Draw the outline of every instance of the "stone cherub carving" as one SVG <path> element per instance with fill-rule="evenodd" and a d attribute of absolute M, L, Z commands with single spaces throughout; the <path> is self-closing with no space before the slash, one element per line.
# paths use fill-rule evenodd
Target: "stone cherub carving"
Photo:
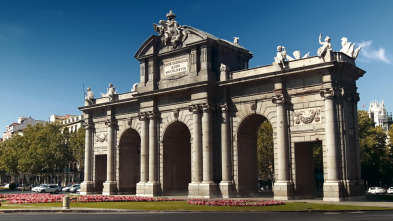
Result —
<path fill-rule="evenodd" d="M 354 59 L 356 59 L 360 51 L 361 47 L 361 46 L 356 49 L 355 48 L 355 44 L 357 43 L 350 44 L 352 43 L 347 41 L 349 40 L 345 37 L 344 36 L 341 40 L 342 49 L 339 51 L 345 53 L 345 54 Z"/>
<path fill-rule="evenodd" d="M 86 100 L 88 104 L 91 105 L 94 103 L 94 96 L 93 92 L 92 92 L 90 87 L 88 87 L 87 90 L 85 98 L 85 102 Z"/>
<path fill-rule="evenodd" d="M 277 49 L 277 55 L 278 56 L 274 57 L 275 62 L 280 65 L 281 64 L 283 68 L 286 68 L 285 64 L 286 62 L 286 50 L 284 46 L 278 46 Z"/>
<path fill-rule="evenodd" d="M 176 16 L 170 9 L 170 11 L 166 16 L 168 20 L 167 21 L 161 20 L 159 21 L 159 25 L 158 25 L 154 23 L 153 25 L 154 29 L 161 37 L 162 42 L 165 46 L 169 46 L 172 45 L 172 48 L 176 48 L 180 47 L 182 42 L 186 39 L 188 35 L 186 30 L 175 21 Z"/>
<path fill-rule="evenodd" d="M 323 58 L 328 51 L 332 51 L 332 47 L 330 42 L 331 40 L 329 36 L 326 36 L 324 42 L 321 41 L 322 35 L 321 33 L 319 36 L 319 42 L 322 46 L 318 49 L 317 54 L 319 57 L 323 59 Z"/>
<path fill-rule="evenodd" d="M 116 88 L 112 85 L 114 84 L 110 83 L 108 88 L 107 89 L 107 93 L 105 94 L 101 93 L 102 97 L 108 97 L 110 101 L 114 100 L 114 98 L 117 93 Z"/>

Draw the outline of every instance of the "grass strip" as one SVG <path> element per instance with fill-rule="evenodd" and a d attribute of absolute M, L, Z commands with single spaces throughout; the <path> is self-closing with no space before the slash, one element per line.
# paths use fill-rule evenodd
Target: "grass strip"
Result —
<path fill-rule="evenodd" d="M 237 211 L 241 212 L 254 211 L 310 211 L 327 210 L 325 211 L 334 210 L 350 210 L 354 211 L 363 210 L 387 210 L 388 208 L 365 206 L 357 206 L 343 205 L 329 204 L 307 203 L 291 203 L 287 202 L 285 205 L 271 206 L 257 206 L 237 207 L 217 206 L 213 206 L 191 205 L 184 201 L 176 201 L 174 202 L 104 202 L 82 203 L 71 203 L 71 208 L 87 208 L 116 209 L 139 210 L 169 210 L 174 211 L 178 210 L 199 211 Z M 6 206 L 0 207 L 0 209 L 38 209 L 58 207 L 62 208 L 62 203 L 40 203 L 38 204 L 29 204 Z"/>

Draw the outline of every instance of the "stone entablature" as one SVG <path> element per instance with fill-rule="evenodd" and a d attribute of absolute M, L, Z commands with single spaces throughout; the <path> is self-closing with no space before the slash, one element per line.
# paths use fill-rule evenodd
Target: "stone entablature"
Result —
<path fill-rule="evenodd" d="M 135 56 L 140 62 L 140 82 L 135 91 L 97 99 L 80 108 L 85 114 L 85 121 L 90 125 L 86 131 L 86 179 L 82 186 L 82 193 L 122 194 L 133 193 L 142 196 L 152 196 L 184 191 L 191 197 L 203 198 L 245 196 L 255 194 L 257 181 L 256 168 L 256 131 L 263 121 L 268 120 L 273 127 L 275 176 L 274 193 L 276 199 L 289 199 L 307 197 L 302 188 L 300 168 L 310 160 L 301 152 L 310 148 L 309 143 L 321 142 L 323 147 L 324 183 L 324 200 L 335 201 L 364 194 L 360 171 L 357 118 L 356 80 L 364 75 L 364 71 L 356 67 L 354 59 L 340 52 L 326 50 L 321 56 L 301 58 L 297 55 L 295 60 L 275 62 L 271 65 L 248 69 L 248 61 L 253 55 L 238 44 L 225 41 L 191 27 L 181 25 L 182 40 L 175 38 L 179 32 L 173 32 L 166 37 L 165 28 L 155 26 L 160 35 L 153 35 L 140 47 Z M 169 20 L 175 18 L 169 13 Z"/>

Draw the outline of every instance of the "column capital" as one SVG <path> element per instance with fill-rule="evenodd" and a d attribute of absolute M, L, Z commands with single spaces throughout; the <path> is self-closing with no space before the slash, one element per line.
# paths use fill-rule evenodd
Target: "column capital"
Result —
<path fill-rule="evenodd" d="M 138 117 L 140 121 L 144 121 L 148 119 L 148 112 L 140 112 L 139 114 L 138 112 Z"/>
<path fill-rule="evenodd" d="M 202 111 L 204 112 L 208 112 L 213 110 L 213 106 L 212 106 L 207 103 L 203 103 L 201 106 Z"/>
<path fill-rule="evenodd" d="M 230 108 L 229 107 L 228 103 L 223 103 L 219 104 L 219 106 L 222 112 L 228 112 Z"/>
<path fill-rule="evenodd" d="M 150 119 L 155 119 L 159 117 L 159 112 L 157 111 L 150 111 L 148 112 L 147 112 L 149 120 Z"/>
<path fill-rule="evenodd" d="M 199 112 L 201 108 L 200 107 L 198 104 L 193 104 L 195 105 L 189 105 L 189 111 L 193 113 L 194 113 L 194 114 Z"/>
<path fill-rule="evenodd" d="M 278 94 L 272 97 L 272 103 L 276 104 L 277 105 L 281 105 L 285 104 L 286 98 L 287 97 L 282 94 Z"/>
<path fill-rule="evenodd" d="M 113 119 L 106 119 L 105 121 L 105 125 L 107 125 L 109 127 L 117 126 L 117 120 Z"/>
<path fill-rule="evenodd" d="M 331 87 L 333 88 L 324 88 L 320 90 L 320 93 L 321 97 L 325 98 L 326 99 L 331 99 L 335 98 L 336 94 L 337 94 L 336 92 L 337 88 Z"/>
<path fill-rule="evenodd" d="M 90 121 L 86 121 L 88 122 L 84 122 L 82 126 L 87 130 L 95 128 L 94 127 L 94 123 Z"/>

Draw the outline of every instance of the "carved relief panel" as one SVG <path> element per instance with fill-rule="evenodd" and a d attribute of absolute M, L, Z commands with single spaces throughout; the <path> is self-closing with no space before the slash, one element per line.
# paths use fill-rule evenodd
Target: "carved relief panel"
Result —
<path fill-rule="evenodd" d="M 308 108 L 310 109 L 305 109 L 297 110 L 293 111 L 294 120 L 294 124 L 296 125 L 313 124 L 317 123 L 321 123 L 320 110 L 320 108 Z"/>

